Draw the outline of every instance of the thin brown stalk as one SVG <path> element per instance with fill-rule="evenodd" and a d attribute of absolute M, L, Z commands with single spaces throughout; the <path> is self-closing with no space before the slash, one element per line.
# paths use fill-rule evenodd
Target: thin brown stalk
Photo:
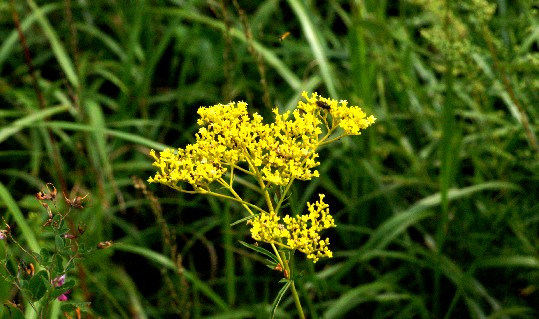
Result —
<path fill-rule="evenodd" d="M 494 44 L 492 40 L 491 34 L 489 29 L 485 26 L 483 29 L 483 34 L 494 62 L 494 67 L 498 72 L 502 80 L 503 85 L 508 93 L 511 100 L 516 107 L 520 115 L 520 119 L 526 135 L 528 141 L 530 145 L 538 155 L 539 153 L 539 145 L 536 137 L 533 131 L 530 126 L 529 119 L 524 109 L 517 98 L 506 71 L 503 66 L 499 61 Z"/>

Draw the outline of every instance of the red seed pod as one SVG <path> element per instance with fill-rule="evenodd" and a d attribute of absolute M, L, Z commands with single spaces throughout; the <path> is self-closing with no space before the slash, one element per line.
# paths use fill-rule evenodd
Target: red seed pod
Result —
<path fill-rule="evenodd" d="M 39 200 L 51 200 L 51 201 L 55 200 L 57 194 L 57 190 L 53 184 L 51 183 L 46 183 L 46 187 L 48 191 L 48 194 L 43 192 L 43 190 L 37 193 L 36 193 L 35 197 Z M 52 191 L 49 187 L 49 184 L 53 189 Z"/>
<path fill-rule="evenodd" d="M 106 249 L 112 246 L 113 245 L 113 241 L 103 241 L 105 242 L 101 242 L 97 244 L 97 248 L 100 249 Z"/>
<path fill-rule="evenodd" d="M 83 197 L 77 196 L 72 200 L 70 200 L 67 196 L 65 192 L 63 192 L 64 198 L 67 204 L 72 207 L 75 208 L 79 209 L 83 209 L 85 207 L 82 205 L 82 201 L 90 194 L 87 194 Z"/>

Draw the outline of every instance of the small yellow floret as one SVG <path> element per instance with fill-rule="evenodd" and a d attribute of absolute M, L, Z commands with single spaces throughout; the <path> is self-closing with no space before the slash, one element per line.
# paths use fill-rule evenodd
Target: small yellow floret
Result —
<path fill-rule="evenodd" d="M 312 259 L 315 264 L 319 258 L 325 257 L 332 258 L 333 254 L 329 249 L 329 238 L 321 239 L 319 232 L 325 229 L 336 227 L 333 217 L 329 213 L 329 205 L 323 202 L 324 194 L 319 194 L 320 200 L 313 204 L 308 203 L 309 215 L 301 215 L 292 217 L 287 214 L 282 220 L 283 223 L 279 223 L 282 219 L 273 213 L 268 214 L 263 213 L 250 220 L 248 223 L 251 224 L 251 235 L 254 240 L 270 243 L 281 243 L 285 239 L 287 248 L 294 250 L 298 250 L 307 255 L 307 258 Z"/>

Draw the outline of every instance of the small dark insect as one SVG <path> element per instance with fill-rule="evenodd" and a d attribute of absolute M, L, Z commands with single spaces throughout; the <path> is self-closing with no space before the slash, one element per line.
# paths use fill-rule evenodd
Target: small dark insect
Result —
<path fill-rule="evenodd" d="M 329 106 L 326 102 L 322 101 L 316 101 L 317 106 L 321 108 L 326 110 L 330 110 L 331 109 L 330 104 Z"/>
<path fill-rule="evenodd" d="M 284 33 L 280 36 L 279 37 L 279 41 L 281 42 L 292 33 L 288 32 L 286 32 Z"/>
<path fill-rule="evenodd" d="M 84 234 L 86 230 L 86 226 L 82 227 L 84 226 L 78 225 L 78 232 L 81 236 L 82 235 Z"/>

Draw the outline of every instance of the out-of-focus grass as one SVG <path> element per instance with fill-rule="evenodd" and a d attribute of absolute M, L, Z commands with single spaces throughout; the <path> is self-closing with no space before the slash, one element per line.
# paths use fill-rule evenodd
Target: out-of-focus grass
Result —
<path fill-rule="evenodd" d="M 535 196 L 538 192 L 537 105 L 539 101 L 537 8 L 525 1 L 497 1 L 492 12 L 485 1 L 407 1 L 268 1 L 235 2 L 121 1 L 12 2 L 18 14 L 44 104 L 40 104 L 13 20 L 10 2 L 0 4 L 0 142 L 1 211 L 23 243 L 31 247 L 46 243 L 39 222 L 22 223 L 21 217 L 38 219 L 45 214 L 30 199 L 47 182 L 91 196 L 89 207 L 78 213 L 88 229 L 82 240 L 90 246 L 111 238 L 117 244 L 92 256 L 75 276 L 87 284 L 71 293 L 74 299 L 91 301 L 92 316 L 107 318 L 267 318 L 273 298 L 279 289 L 279 273 L 269 271 L 258 256 L 254 256 L 236 241 L 249 238 L 246 226 L 228 224 L 244 216 L 240 206 L 202 197 L 192 197 L 151 186 L 160 208 L 133 186 L 132 175 L 145 179 L 154 172 L 147 150 L 184 145 L 194 140 L 197 107 L 244 99 L 258 112 L 270 115 L 262 97 L 269 96 L 272 107 L 293 108 L 302 90 L 313 91 L 358 105 L 377 117 L 377 123 L 358 138 L 343 140 L 339 147 L 322 150 L 319 180 L 298 184 L 291 196 L 291 211 L 300 212 L 320 192 L 327 192 L 338 227 L 329 233 L 335 258 L 317 263 L 299 262 L 303 272 L 299 285 L 308 318 L 536 318 L 539 301 L 539 212 Z M 278 318 L 295 318 L 294 302 L 286 295 L 277 313 Z M 0 281 L 2 299 L 17 299 L 10 287 Z M 159 208 L 168 229 L 168 235 L 158 217 Z M 278 37 L 287 31 L 292 34 L 280 42 Z M 254 201 L 260 200 L 255 193 L 244 195 Z M 266 86 L 260 84 L 263 69 Z M 0 316 L 10 316 L 5 307 Z"/>

